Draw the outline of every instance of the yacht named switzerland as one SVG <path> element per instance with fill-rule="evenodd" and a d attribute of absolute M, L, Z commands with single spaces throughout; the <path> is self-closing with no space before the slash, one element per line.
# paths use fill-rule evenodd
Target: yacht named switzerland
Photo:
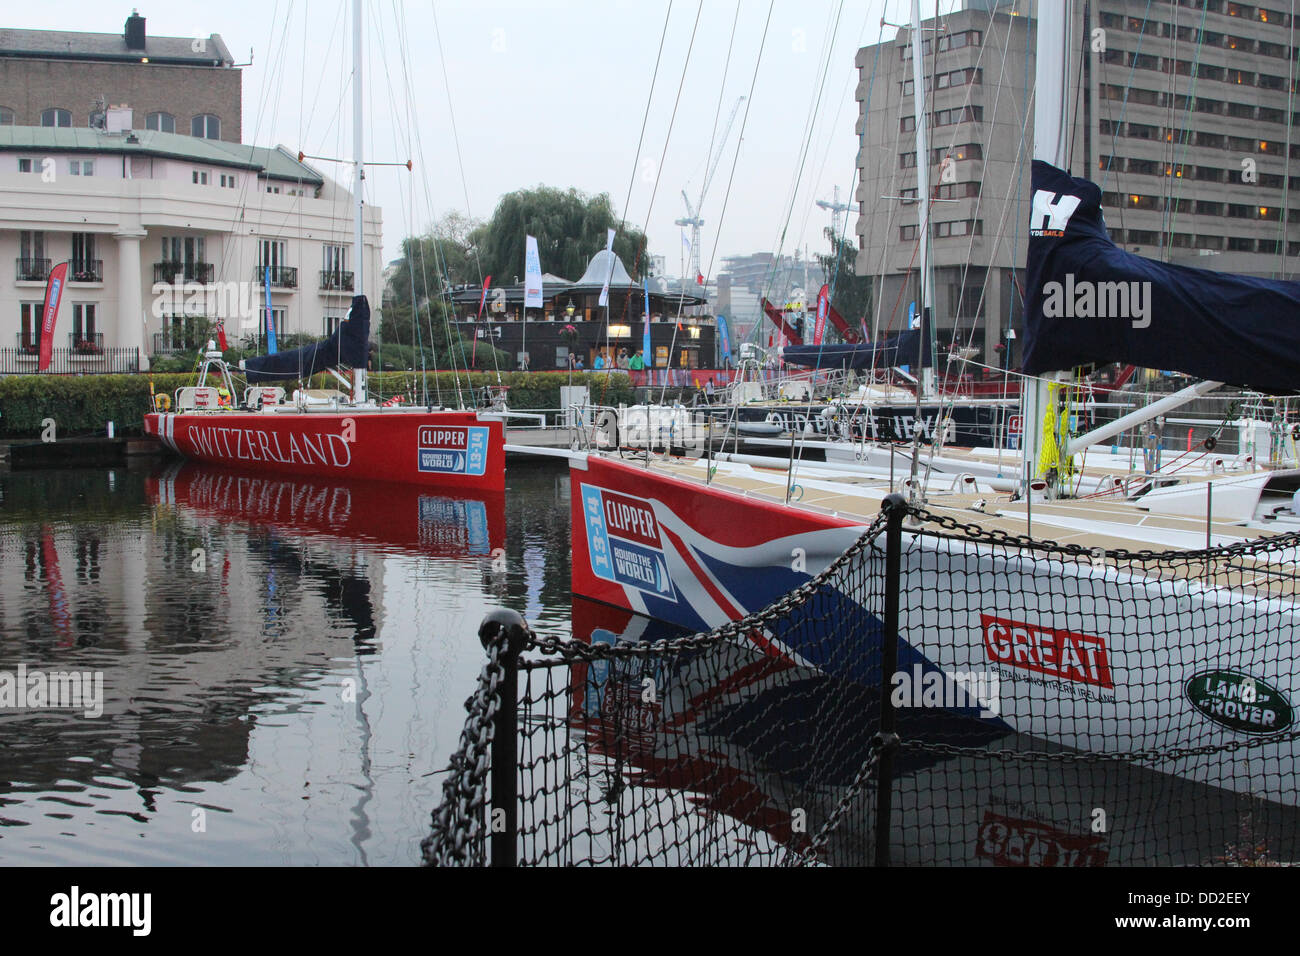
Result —
<path fill-rule="evenodd" d="M 236 394 L 232 371 L 214 348 L 206 353 L 196 386 L 177 389 L 174 400 L 164 395 L 154 396 L 154 411 L 145 416 L 145 432 L 186 458 L 250 470 L 307 476 L 375 480 L 441 487 L 498 491 L 504 489 L 504 434 L 502 420 L 480 412 L 382 405 L 366 398 L 366 365 L 371 310 L 365 295 L 356 295 L 347 317 L 329 338 L 303 349 L 245 360 L 242 367 L 248 383 L 241 402 L 231 405 L 225 398 Z M 352 395 L 334 390 L 296 390 L 288 402 L 283 388 L 271 383 L 277 380 L 302 379 L 337 366 L 352 366 Z"/>

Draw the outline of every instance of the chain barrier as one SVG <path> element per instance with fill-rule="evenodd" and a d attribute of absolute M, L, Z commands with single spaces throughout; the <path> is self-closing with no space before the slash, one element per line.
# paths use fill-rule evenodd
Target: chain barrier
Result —
<path fill-rule="evenodd" d="M 1040 606 L 1034 580 L 1059 581 L 1060 559 L 1096 562 L 1098 549 L 1006 533 L 897 500 L 824 570 L 760 610 L 706 632 L 661 639 L 566 640 L 525 631 L 518 660 L 517 763 L 519 792 L 493 799 L 489 782 L 494 722 L 501 710 L 507 646 L 503 632 L 491 643 L 431 828 L 421 847 L 429 864 L 482 866 L 487 862 L 486 810 L 509 802 L 519 810 L 518 861 L 521 865 L 860 865 L 889 860 L 889 843 L 902 851 L 902 862 L 976 862 L 1008 856 L 990 834 L 1026 827 L 1043 857 L 1132 862 L 1217 861 L 1208 846 L 1229 844 L 1216 817 L 1187 824 L 1193 833 L 1148 848 L 1145 836 L 1115 837 L 1104 853 L 1095 835 L 1059 835 L 1034 815 L 1014 824 L 1012 811 L 984 811 L 978 840 L 922 832 L 932 801 L 961 806 L 974 795 L 1021 807 L 1021 796 L 1000 794 L 1014 777 L 1035 797 L 1046 787 L 1101 788 L 1112 802 L 1130 799 L 1148 815 L 1185 800 L 1190 817 L 1220 812 L 1226 820 L 1267 789 L 1271 840 L 1300 841 L 1300 812 L 1287 756 L 1300 727 L 1257 736 L 1207 738 L 1166 679 L 1161 698 L 1145 682 L 1168 657 L 1157 641 L 1126 652 L 1127 681 L 1175 716 L 1134 726 L 1084 709 L 1037 735 L 965 716 L 947 704 L 931 711 L 896 709 L 897 729 L 883 723 L 885 705 L 902 673 L 954 636 L 958 614 L 1004 605 L 1030 610 Z M 1292 624 L 1261 608 L 1216 616 L 1209 602 L 1191 605 L 1153 570 L 1240 560 L 1300 546 L 1300 532 L 1192 551 L 1101 551 L 1109 562 L 1145 565 L 1127 582 L 1102 574 L 1047 595 L 1041 604 L 1092 621 L 1107 617 L 1120 629 L 1138 621 L 1204 628 L 1206 640 L 1238 641 L 1264 627 L 1275 645 L 1286 645 Z M 898 559 L 879 538 L 891 521 L 912 539 L 897 548 L 909 558 L 896 589 L 905 605 L 902 622 L 887 611 L 888 561 L 898 582 Z M 1051 693 L 1040 680 L 1014 685 L 1023 709 L 1081 700 L 1060 679 Z M 1218 759 L 1228 776 L 1184 780 L 1168 768 L 1176 762 L 1203 768 Z M 1034 558 L 1032 573 L 1012 566 L 974 543 Z M 1105 646 L 1054 622 L 1051 641 L 1084 639 L 1083 651 Z M 1091 701 L 1120 681 L 1108 671 L 1092 678 Z M 910 657 L 900 664 L 883 654 L 890 632 Z M 1193 646 L 1188 672 L 1217 661 Z M 1133 611 L 1133 591 L 1140 588 L 1146 611 Z M 1157 788 L 1162 797 L 1137 799 L 1140 788 Z M 1262 774 L 1243 786 L 1232 774 Z M 932 858 L 916 847 L 933 839 Z"/>

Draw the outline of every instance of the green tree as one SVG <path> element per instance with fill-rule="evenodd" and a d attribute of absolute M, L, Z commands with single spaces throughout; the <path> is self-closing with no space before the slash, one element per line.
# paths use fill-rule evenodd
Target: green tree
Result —
<path fill-rule="evenodd" d="M 592 257 L 606 246 L 608 228 L 620 229 L 620 222 L 607 192 L 592 197 L 573 188 L 566 190 L 544 186 L 509 193 L 502 197 L 482 234 L 478 250 L 484 274 L 494 276 L 493 285 L 508 284 L 524 274 L 525 236 L 536 236 L 543 271 L 575 280 L 581 277 Z M 615 238 L 614 249 L 634 280 L 639 279 L 647 267 L 646 239 L 642 231 L 632 225 L 623 225 Z"/>
<path fill-rule="evenodd" d="M 824 232 L 831 245 L 831 253 L 816 255 L 823 272 L 825 283 L 831 287 L 831 304 L 850 325 L 859 328 L 864 326 L 870 331 L 872 311 L 872 280 L 870 276 L 857 276 L 855 269 L 857 255 L 853 243 L 834 234 L 828 227 Z M 809 292 L 810 297 L 815 293 Z"/>
<path fill-rule="evenodd" d="M 402 254 L 385 290 L 385 301 L 409 306 L 414 302 L 422 306 L 430 300 L 443 301 L 448 286 L 481 282 L 478 261 L 478 243 L 482 241 L 484 226 L 482 222 L 453 210 L 445 213 L 425 235 L 405 238 L 402 244 Z"/>

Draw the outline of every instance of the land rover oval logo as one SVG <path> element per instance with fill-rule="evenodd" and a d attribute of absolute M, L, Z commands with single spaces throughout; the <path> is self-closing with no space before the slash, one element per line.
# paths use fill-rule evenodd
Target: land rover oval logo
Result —
<path fill-rule="evenodd" d="M 1253 734 L 1274 734 L 1287 729 L 1293 721 L 1293 711 L 1291 705 L 1281 693 L 1263 681 L 1246 674 L 1224 670 L 1216 670 L 1192 676 L 1186 683 L 1185 692 L 1188 699 L 1195 708 L 1211 720 L 1238 731 Z"/>

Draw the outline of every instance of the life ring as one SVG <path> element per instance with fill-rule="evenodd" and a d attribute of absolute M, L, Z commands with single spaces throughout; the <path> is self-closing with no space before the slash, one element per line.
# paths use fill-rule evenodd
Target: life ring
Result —
<path fill-rule="evenodd" d="M 160 412 L 168 412 L 171 408 L 171 399 L 169 395 L 162 393 L 158 393 L 154 397 L 155 408 Z"/>
<path fill-rule="evenodd" d="M 1294 424 L 1291 430 L 1291 436 L 1294 441 L 1300 441 L 1300 423 Z"/>
<path fill-rule="evenodd" d="M 1207 451 L 1213 451 L 1217 445 L 1217 438 L 1212 435 L 1206 438 L 1203 443 L 1204 447 Z"/>

